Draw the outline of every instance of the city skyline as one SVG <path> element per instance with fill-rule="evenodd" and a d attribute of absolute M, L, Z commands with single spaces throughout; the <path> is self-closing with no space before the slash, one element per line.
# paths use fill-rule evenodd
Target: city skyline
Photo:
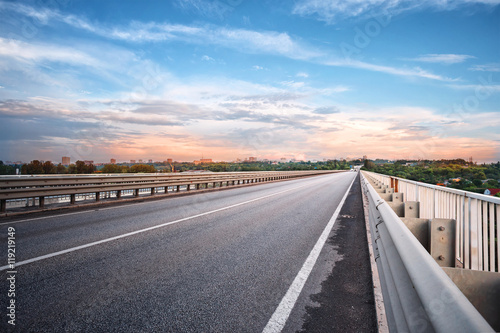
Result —
<path fill-rule="evenodd" d="M 375 2 L 310 0 L 284 1 L 175 0 L 167 2 L 72 2 L 0 1 L 0 160 L 42 160 L 61 161 L 61 155 L 76 160 L 110 161 L 111 156 L 118 161 L 143 160 L 165 161 L 165 156 L 181 161 L 200 160 L 203 156 L 224 161 L 251 156 L 272 160 L 284 157 L 299 160 L 319 160 L 368 155 L 388 159 L 467 159 L 471 156 L 479 162 L 497 162 L 500 157 L 500 0 L 436 1 L 413 2 L 404 0 Z"/>

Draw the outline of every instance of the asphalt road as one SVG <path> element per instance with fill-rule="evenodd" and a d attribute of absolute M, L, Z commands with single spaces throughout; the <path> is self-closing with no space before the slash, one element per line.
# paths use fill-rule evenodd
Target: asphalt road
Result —
<path fill-rule="evenodd" d="M 2 266 L 1 304 L 0 331 L 25 332 L 262 332 L 299 273 L 356 175 L 353 171 L 294 180 L 113 207 L 8 220 L 0 218 L 0 266 L 7 265 L 7 246 L 9 226 L 15 230 L 16 269 L 14 286 L 7 281 L 9 268 Z M 332 316 L 335 306 L 341 300 L 335 298 L 335 289 L 325 291 L 340 262 L 349 273 L 363 278 L 358 287 L 364 291 L 341 297 L 354 297 L 361 307 L 355 311 L 353 316 L 374 318 L 373 298 L 370 294 L 369 260 L 363 249 L 364 231 L 361 222 L 352 223 L 352 216 L 340 210 L 339 222 L 326 231 L 328 239 L 303 287 L 283 328 L 283 332 L 326 332 L 345 331 L 340 321 L 352 322 L 348 315 L 338 315 L 338 323 L 330 321 L 326 327 L 311 326 L 311 321 L 324 321 Z M 356 244 L 356 267 L 350 269 L 345 252 L 346 244 Z M 15 302 L 15 326 L 8 324 L 8 307 L 12 298 Z M 359 193 L 359 180 L 356 180 L 346 202 L 354 201 Z M 325 293 L 332 296 L 326 301 L 317 298 Z M 7 297 L 12 285 L 15 289 L 15 297 Z M 350 232 L 341 235 L 345 224 Z M 325 314 L 314 309 L 328 309 Z M 334 288 L 344 288 L 343 283 Z"/>

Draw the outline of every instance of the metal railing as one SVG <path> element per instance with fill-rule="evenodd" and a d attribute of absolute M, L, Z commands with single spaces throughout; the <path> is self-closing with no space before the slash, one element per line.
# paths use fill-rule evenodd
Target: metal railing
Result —
<path fill-rule="evenodd" d="M 389 330 L 393 332 L 493 332 L 492 328 L 436 262 L 396 214 L 387 202 L 383 200 L 362 174 L 362 187 L 369 203 L 369 219 L 371 236 L 374 241 L 373 248 L 381 283 Z"/>
<path fill-rule="evenodd" d="M 500 216 L 500 198 L 434 185 L 409 180 L 400 178 L 363 171 L 368 176 L 392 188 L 398 193 L 403 193 L 403 201 L 420 201 L 420 217 L 429 219 L 438 218 L 452 219 L 456 221 L 456 259 L 462 264 L 463 268 L 496 272 L 500 272 L 500 228 L 499 224 Z"/>
<path fill-rule="evenodd" d="M 188 173 L 181 173 L 157 175 L 130 175 L 92 176 L 87 175 L 79 176 L 71 176 L 63 175 L 47 177 L 6 177 L 0 178 L 0 213 L 5 213 L 7 209 L 7 201 L 19 199 L 32 199 L 33 204 L 36 197 L 40 208 L 45 208 L 46 198 L 62 197 L 69 197 L 70 204 L 75 204 L 77 195 L 91 194 L 97 202 L 102 198 L 100 194 L 105 194 L 105 197 L 115 197 L 120 199 L 124 193 L 132 191 L 134 196 L 138 196 L 146 191 L 152 195 L 160 192 L 166 194 L 170 191 L 180 192 L 181 188 L 187 191 L 237 185 L 243 184 L 281 180 L 337 172 L 337 170 L 313 170 L 309 171 L 289 171 L 283 172 L 279 171 L 261 172 L 233 172 L 198 174 Z"/>

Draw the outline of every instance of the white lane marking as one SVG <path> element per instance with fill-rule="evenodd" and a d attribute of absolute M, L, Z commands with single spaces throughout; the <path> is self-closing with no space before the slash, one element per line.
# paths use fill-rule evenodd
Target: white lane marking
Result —
<path fill-rule="evenodd" d="M 90 209 L 84 211 L 74 212 L 62 214 L 47 216 L 33 218 L 6 222 L 0 223 L 0 226 L 4 225 L 21 223 L 26 222 L 40 220 L 44 219 L 61 217 L 79 214 L 90 213 L 95 212 L 96 210 L 100 211 L 121 208 L 124 206 L 115 206 L 113 207 L 96 207 L 93 210 L 92 207 L 86 207 Z M 146 204 L 154 204 L 155 202 L 148 201 L 150 202 L 129 202 L 135 206 Z M 308 178 L 303 179 L 295 179 L 298 181 L 304 180 L 308 180 Z M 243 188 L 245 187 L 236 187 L 233 189 Z M 336 175 L 335 174 L 325 174 L 328 175 Z M 180 197 L 172 197 L 175 199 Z M 209 193 L 208 191 L 203 193 Z M 126 203 L 123 200 L 122 203 Z M 196 194 L 195 192 L 192 194 Z M 266 184 L 261 184 L 264 185 Z M 128 206 L 131 207 L 133 206 Z"/>
<path fill-rule="evenodd" d="M 243 205 L 260 200 L 301 188 L 306 186 L 310 186 L 310 184 L 305 184 L 300 186 L 295 187 L 268 195 L 242 202 L 221 208 L 206 212 L 183 218 L 173 221 L 150 227 L 127 233 L 108 238 L 74 247 L 59 251 L 36 257 L 22 261 L 16 262 L 15 267 L 35 262 L 68 253 L 116 240 L 160 228 L 177 223 L 211 214 Z M 6 270 L 13 267 L 6 265 L 0 267 L 0 271 Z"/>
<path fill-rule="evenodd" d="M 327 239 L 345 201 L 356 177 L 354 178 L 334 213 L 310 253 L 299 272 L 290 286 L 288 290 L 265 327 L 262 333 L 278 333 L 282 331 L 295 304 L 312 270 Z"/>

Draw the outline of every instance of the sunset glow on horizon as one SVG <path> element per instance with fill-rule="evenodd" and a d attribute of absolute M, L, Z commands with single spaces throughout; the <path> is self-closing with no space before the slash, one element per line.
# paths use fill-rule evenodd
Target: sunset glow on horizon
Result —
<path fill-rule="evenodd" d="M 500 1 L 354 1 L 300 0 L 296 1 L 190 0 L 130 2 L 62 1 L 48 3 L 37 1 L 0 1 L 0 161 L 50 160 L 58 164 L 62 157 L 99 162 L 139 160 L 163 160 L 192 161 L 203 157 L 219 161 L 231 161 L 241 158 L 315 160 L 362 157 L 390 159 L 473 159 L 480 162 L 500 162 Z"/>

